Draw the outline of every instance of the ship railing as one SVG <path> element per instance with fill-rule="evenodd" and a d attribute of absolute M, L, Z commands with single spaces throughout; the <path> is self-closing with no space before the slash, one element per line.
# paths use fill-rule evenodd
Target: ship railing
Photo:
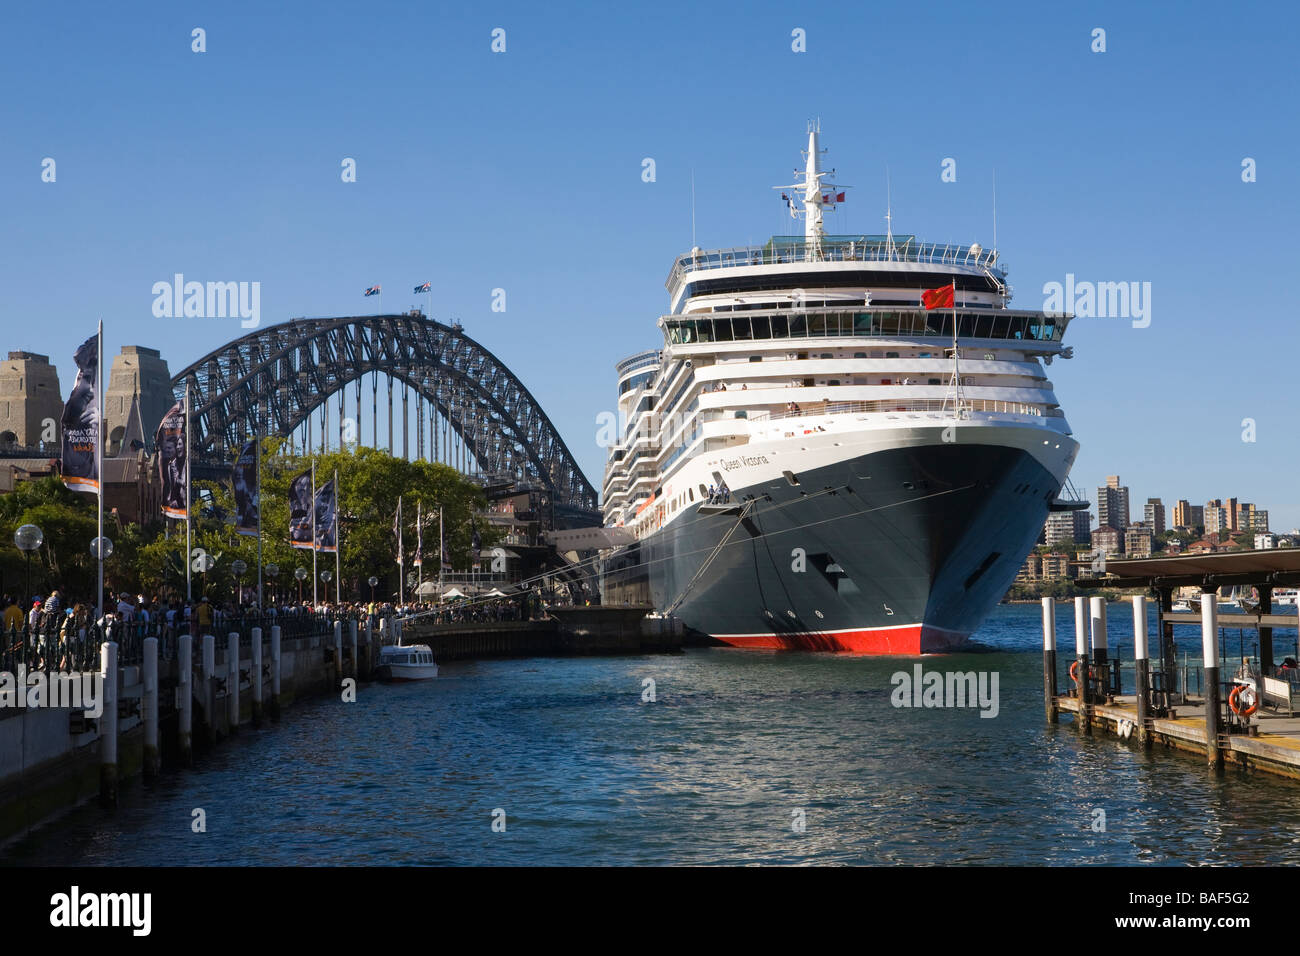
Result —
<path fill-rule="evenodd" d="M 936 412 L 953 414 L 953 400 L 927 399 L 912 400 L 881 400 L 846 402 L 816 402 L 801 406 L 798 410 L 773 411 L 769 410 L 743 410 L 715 413 L 714 417 L 705 417 L 704 422 L 728 418 L 746 418 L 751 425 L 789 419 L 854 414 L 873 414 L 897 412 Z M 963 399 L 960 406 L 963 410 L 971 412 L 1020 415 L 1034 417 L 1064 417 L 1060 409 L 1046 409 L 1040 405 L 985 399 Z"/>
<path fill-rule="evenodd" d="M 688 253 L 677 258 L 670 279 L 670 284 L 685 272 L 758 265 L 793 264 L 811 261 L 848 262 L 910 262 L 968 268 L 977 270 L 994 269 L 998 254 L 996 250 L 980 250 L 974 253 L 971 246 L 962 244 L 917 242 L 911 238 L 887 242 L 882 238 L 824 239 L 814 247 L 798 236 L 776 244 L 770 243 L 760 246 L 744 246 Z"/>

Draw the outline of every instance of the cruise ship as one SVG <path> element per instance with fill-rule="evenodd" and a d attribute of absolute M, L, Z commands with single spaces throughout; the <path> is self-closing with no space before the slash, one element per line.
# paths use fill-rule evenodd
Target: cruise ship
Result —
<path fill-rule="evenodd" d="M 846 198 L 823 165 L 818 129 L 810 124 L 805 167 L 781 193 L 793 218 L 804 219 L 803 236 L 775 236 L 761 246 L 691 251 L 676 259 L 666 282 L 671 310 L 658 320 L 663 344 L 617 363 L 620 432 L 609 446 L 601 506 L 613 546 L 601 555 L 602 602 L 650 605 L 700 634 L 740 647 L 911 655 L 951 650 L 964 644 L 1008 589 L 1051 510 L 1080 507 L 1059 497 L 1078 448 L 1043 367 L 1072 354 L 1061 342 L 1071 316 L 1015 309 L 997 250 L 928 242 L 894 233 L 888 210 L 885 235 L 827 235 L 822 218 Z"/>

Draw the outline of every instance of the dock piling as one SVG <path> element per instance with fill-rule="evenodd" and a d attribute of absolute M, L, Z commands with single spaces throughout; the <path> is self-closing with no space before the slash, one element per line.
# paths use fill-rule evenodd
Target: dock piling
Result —
<path fill-rule="evenodd" d="M 250 671 L 251 685 L 251 718 L 254 727 L 258 727 L 261 723 L 263 704 L 263 680 L 262 676 L 263 658 L 263 632 L 261 627 L 252 627 L 251 632 L 251 667 Z"/>
<path fill-rule="evenodd" d="M 1089 601 L 1091 632 L 1091 646 L 1092 662 L 1100 677 L 1098 702 L 1108 702 L 1112 699 L 1109 693 L 1107 613 L 1107 607 L 1105 599 L 1099 596 L 1091 596 Z"/>
<path fill-rule="evenodd" d="M 1152 743 L 1149 722 L 1150 681 L 1149 662 L 1149 636 L 1146 601 L 1146 597 L 1142 595 L 1135 595 L 1132 600 L 1133 604 L 1133 622 L 1135 657 L 1135 690 L 1139 741 L 1143 747 L 1149 749 Z"/>
<path fill-rule="evenodd" d="M 192 635 L 183 633 L 178 639 L 177 659 L 178 673 L 178 751 L 180 764 L 185 767 L 192 766 L 192 685 L 193 681 L 192 664 Z"/>
<path fill-rule="evenodd" d="M 354 678 L 359 680 L 360 676 L 358 664 L 358 624 L 357 620 L 353 619 L 349 621 L 349 629 L 351 664 L 351 674 Z"/>
<path fill-rule="evenodd" d="M 229 733 L 233 734 L 238 731 L 240 717 L 239 702 L 239 642 L 240 636 L 238 632 L 229 632 L 228 637 L 227 657 L 228 669 L 228 675 L 227 698 Z"/>
<path fill-rule="evenodd" d="M 1219 670 L 1218 664 L 1219 656 L 1217 610 L 1217 593 L 1202 593 L 1202 629 L 1205 711 L 1207 756 L 1210 767 L 1215 770 L 1221 770 L 1223 766 L 1223 756 L 1219 745 L 1220 723 Z"/>
<path fill-rule="evenodd" d="M 1089 682 L 1088 678 L 1089 668 L 1088 639 L 1089 622 L 1088 617 L 1088 598 L 1078 595 L 1074 600 L 1075 614 L 1076 658 L 1078 673 L 1077 681 L 1079 697 L 1079 724 L 1084 732 L 1091 733 L 1091 724 Z"/>
<path fill-rule="evenodd" d="M 1047 722 L 1053 724 L 1058 722 L 1056 646 L 1055 619 L 1055 599 L 1045 596 L 1042 600 L 1042 614 L 1044 645 L 1044 679 L 1045 713 Z"/>
<path fill-rule="evenodd" d="M 342 620 L 335 620 L 333 624 L 334 646 L 335 686 L 341 688 L 343 679 L 342 654 Z"/>
<path fill-rule="evenodd" d="M 204 713 L 206 725 L 206 741 L 209 746 L 214 746 L 216 741 L 215 700 L 215 635 L 205 633 L 202 637 L 203 642 L 202 651 L 202 677 L 204 685 Z"/>
<path fill-rule="evenodd" d="M 117 642 L 107 641 L 101 647 L 102 704 L 103 710 L 100 720 L 100 804 L 105 807 L 116 807 L 118 799 L 118 646 Z"/>
<path fill-rule="evenodd" d="M 144 735 L 142 765 L 142 773 L 146 780 L 157 776 L 160 766 L 159 752 L 158 641 L 157 637 L 147 637 L 143 642 L 142 679 L 143 687 L 142 712 Z"/>
<path fill-rule="evenodd" d="M 281 626 L 273 625 L 271 629 L 271 686 L 270 715 L 272 720 L 278 721 L 280 716 L 281 672 Z"/>

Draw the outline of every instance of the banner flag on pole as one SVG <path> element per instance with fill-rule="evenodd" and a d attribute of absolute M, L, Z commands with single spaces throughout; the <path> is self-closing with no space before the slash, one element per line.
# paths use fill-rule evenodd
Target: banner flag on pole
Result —
<path fill-rule="evenodd" d="M 161 488 L 161 510 L 165 517 L 181 520 L 188 519 L 187 497 L 188 479 L 188 460 L 186 454 L 185 425 L 186 419 L 183 402 L 176 402 L 165 415 L 158 426 L 155 437 Z"/>
<path fill-rule="evenodd" d="M 293 479 L 289 487 L 290 525 L 290 543 L 293 548 L 310 549 L 314 546 L 312 529 L 313 521 L 312 476 L 310 469 Z"/>
<path fill-rule="evenodd" d="M 258 487 L 257 464 L 257 441 L 251 440 L 243 445 L 232 471 L 232 478 L 236 515 L 236 534 L 257 536 L 259 523 L 258 516 L 260 491 Z"/>
<path fill-rule="evenodd" d="M 62 415 L 62 475 L 65 485 L 72 490 L 98 493 L 100 489 L 97 458 L 97 449 L 100 441 L 99 402 L 99 333 L 89 338 L 76 352 L 74 357 L 78 370 L 75 383 Z"/>

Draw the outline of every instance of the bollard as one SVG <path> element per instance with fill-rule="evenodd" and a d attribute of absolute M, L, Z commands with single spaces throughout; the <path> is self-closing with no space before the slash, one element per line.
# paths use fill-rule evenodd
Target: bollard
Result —
<path fill-rule="evenodd" d="M 1089 711 L 1090 700 L 1088 675 L 1089 669 L 1088 642 L 1088 598 L 1081 596 L 1074 598 L 1075 620 L 1077 679 L 1079 698 L 1079 720 L 1081 728 L 1086 732 L 1091 733 L 1091 715 Z"/>
<path fill-rule="evenodd" d="M 1217 626 L 1217 592 L 1202 593 L 1202 632 L 1205 691 L 1205 714 L 1208 763 L 1213 770 L 1221 770 L 1223 765 L 1222 753 L 1219 744 L 1220 724 L 1219 669 L 1218 665 L 1219 653 Z"/>
<path fill-rule="evenodd" d="M 1044 647 L 1044 686 L 1046 719 L 1048 723 L 1058 723 L 1056 652 L 1055 613 L 1055 599 L 1045 596 L 1042 600 L 1042 612 Z"/>
<path fill-rule="evenodd" d="M 1144 747 L 1149 749 L 1151 745 L 1151 737 L 1149 725 L 1150 687 L 1149 654 L 1149 636 L 1147 616 L 1146 596 L 1136 594 L 1133 598 L 1133 620 L 1135 655 L 1135 685 L 1137 717 L 1139 740 Z"/>
<path fill-rule="evenodd" d="M 227 659 L 227 702 L 229 731 L 232 735 L 238 731 L 240 718 L 239 703 L 239 643 L 240 635 L 236 632 L 230 632 L 228 636 Z"/>
<path fill-rule="evenodd" d="M 343 679 L 342 660 L 342 623 L 339 619 L 334 622 L 334 651 L 335 673 L 335 682 L 336 686 L 341 688 Z"/>
<path fill-rule="evenodd" d="M 261 723 L 263 698 L 262 664 L 262 627 L 252 627 L 251 632 L 251 665 L 250 676 L 252 704 L 251 709 L 251 715 L 253 726 L 258 727 Z"/>
<path fill-rule="evenodd" d="M 202 661 L 202 671 L 207 745 L 212 746 L 216 744 L 216 725 L 214 712 L 215 702 L 215 637 L 211 634 L 203 634 Z"/>
<path fill-rule="evenodd" d="M 177 655 L 179 711 L 178 718 L 178 752 L 181 765 L 187 767 L 192 765 L 192 684 L 193 680 L 192 667 L 192 636 L 188 634 L 179 635 Z"/>
<path fill-rule="evenodd" d="M 149 779 L 157 776 L 160 765 L 159 752 L 158 641 L 157 637 L 148 637 L 143 640 L 143 661 L 142 665 L 143 691 L 142 703 L 144 731 L 142 770 L 144 778 Z"/>
<path fill-rule="evenodd" d="M 280 716 L 281 673 L 281 629 L 279 625 L 273 625 L 271 629 L 271 655 L 272 675 L 270 709 L 270 715 L 272 719 L 278 721 Z"/>
<path fill-rule="evenodd" d="M 1091 653 L 1093 666 L 1098 673 L 1094 676 L 1099 677 L 1099 702 L 1110 703 L 1111 697 L 1109 690 L 1107 616 L 1106 602 L 1104 598 L 1095 596 L 1089 599 L 1091 634 Z"/>
<path fill-rule="evenodd" d="M 118 643 L 109 641 L 101 646 L 102 712 L 100 723 L 100 802 L 103 807 L 116 807 L 118 800 L 118 771 L 117 760 L 118 732 Z"/>
<path fill-rule="evenodd" d="M 373 663 L 375 655 L 374 652 L 374 635 L 373 620 L 372 616 L 367 615 L 365 625 L 366 645 L 366 675 L 368 679 L 372 677 L 374 668 Z"/>
<path fill-rule="evenodd" d="M 351 656 L 351 676 L 359 680 L 360 675 L 358 665 L 358 622 L 353 618 L 349 623 L 350 650 Z"/>

